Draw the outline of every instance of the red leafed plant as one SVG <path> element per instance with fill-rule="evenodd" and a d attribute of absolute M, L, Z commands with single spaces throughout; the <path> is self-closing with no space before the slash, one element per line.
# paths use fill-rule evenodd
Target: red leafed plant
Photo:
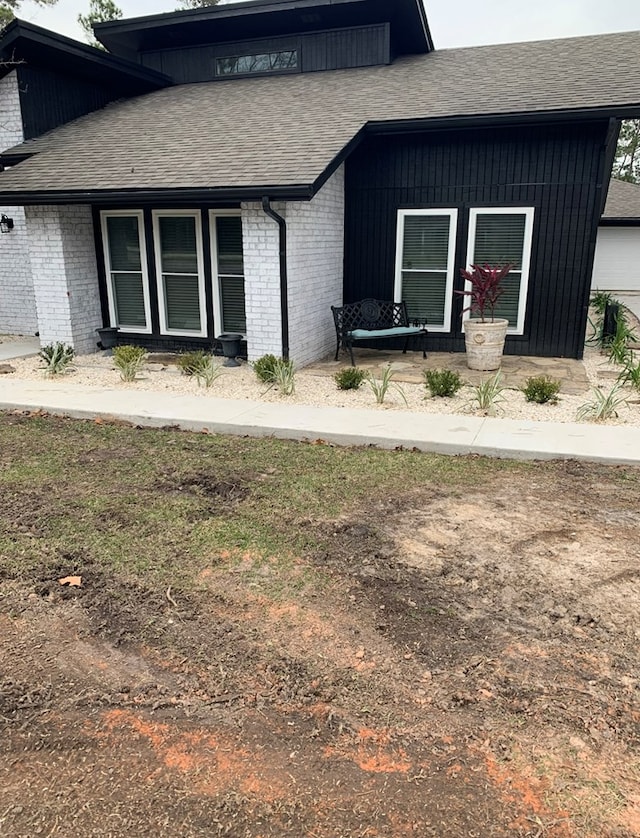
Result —
<path fill-rule="evenodd" d="M 512 265 L 508 264 L 503 267 L 492 267 L 488 265 L 471 265 L 471 272 L 461 268 L 461 276 L 471 285 L 470 289 L 456 291 L 456 293 L 470 297 L 470 305 L 463 310 L 480 316 L 481 321 L 485 323 L 485 315 L 488 311 L 493 323 L 495 305 L 505 289 L 501 286 L 502 281 L 510 272 Z"/>

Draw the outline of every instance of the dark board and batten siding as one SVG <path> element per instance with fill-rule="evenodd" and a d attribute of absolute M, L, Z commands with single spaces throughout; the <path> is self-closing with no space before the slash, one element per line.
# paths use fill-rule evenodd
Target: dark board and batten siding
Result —
<path fill-rule="evenodd" d="M 164 73 L 178 83 L 210 81 L 214 79 L 216 59 L 229 56 L 295 49 L 299 49 L 299 71 L 306 72 L 385 64 L 390 62 L 390 28 L 388 23 L 378 25 L 339 30 L 214 45 L 171 49 L 141 53 L 140 60 L 145 67 Z"/>
<path fill-rule="evenodd" d="M 64 73 L 25 64 L 18 67 L 18 81 L 25 139 L 32 139 L 54 128 L 100 108 L 119 97 L 119 92 L 91 81 L 86 81 L 74 76 L 69 76 Z"/>
<path fill-rule="evenodd" d="M 345 303 L 368 297 L 392 299 L 394 289 L 397 211 L 403 208 L 458 208 L 459 214 L 456 245 L 455 288 L 462 288 L 458 268 L 465 266 L 470 207 L 535 207 L 533 238 L 524 336 L 507 336 L 507 354 L 582 357 L 603 166 L 608 125 L 601 121 L 569 126 L 536 126 L 369 137 L 346 162 L 345 267 Z M 432 351 L 461 351 L 465 348 L 461 327 L 462 298 L 455 294 L 451 333 L 432 334 L 428 341 Z"/>

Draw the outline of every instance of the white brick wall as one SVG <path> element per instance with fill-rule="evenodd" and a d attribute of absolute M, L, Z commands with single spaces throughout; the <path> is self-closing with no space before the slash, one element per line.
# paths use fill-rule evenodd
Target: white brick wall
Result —
<path fill-rule="evenodd" d="M 91 210 L 89 206 L 37 206 L 27 208 L 26 212 L 29 234 L 29 253 L 33 277 L 41 343 L 45 344 L 60 341 L 73 345 L 78 353 L 96 352 L 97 337 L 94 330 L 102 325 L 95 248 Z"/>
<path fill-rule="evenodd" d="M 335 330 L 330 309 L 330 305 L 341 305 L 343 289 L 344 219 L 344 169 L 342 165 L 310 202 L 292 202 L 287 205 L 289 331 L 290 355 L 298 368 L 325 356 L 335 349 Z"/>
<path fill-rule="evenodd" d="M 273 203 L 273 209 L 286 219 L 287 227 L 289 337 L 290 358 L 300 367 L 325 356 L 335 348 L 335 332 L 329 306 L 341 304 L 343 283 L 344 181 L 343 166 L 339 168 L 311 202 Z M 282 354 L 280 299 L 279 229 L 276 222 L 267 216 L 259 203 L 245 203 L 242 207 L 247 333 L 249 361 L 268 353 Z"/>
<path fill-rule="evenodd" d="M 243 251 L 245 278 L 245 300 L 247 323 L 247 340 L 249 361 L 253 361 L 265 354 L 272 353 L 279 356 L 282 352 L 280 294 L 279 228 L 277 223 L 265 214 L 260 203 L 243 203 L 242 207 Z M 286 212 L 285 204 L 273 203 L 273 209 L 285 218 Z"/>
<path fill-rule="evenodd" d="M 9 233 L 0 235 L 0 333 L 19 334 L 34 334 L 37 330 L 36 307 L 28 254 L 28 244 L 24 208 L 18 207 L 0 206 L 0 211 L 14 220 L 14 229 Z M 22 142 L 24 138 L 17 78 L 16 72 L 13 71 L 0 80 L 0 149 L 4 150 Z"/>

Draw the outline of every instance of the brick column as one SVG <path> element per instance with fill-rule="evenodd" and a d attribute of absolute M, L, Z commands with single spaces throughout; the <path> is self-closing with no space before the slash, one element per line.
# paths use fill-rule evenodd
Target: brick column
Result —
<path fill-rule="evenodd" d="M 343 294 L 344 209 L 344 167 L 341 165 L 311 201 L 287 203 L 289 332 L 290 355 L 297 366 L 304 366 L 335 351 L 336 336 L 330 306 L 342 304 Z"/>
<path fill-rule="evenodd" d="M 91 210 L 90 206 L 35 206 L 26 208 L 26 214 L 29 237 L 29 253 L 36 300 L 40 338 L 43 345 L 58 341 L 73 345 L 78 355 L 96 351 L 97 336 L 94 331 L 102 325 L 96 258 Z"/>
<path fill-rule="evenodd" d="M 243 203 L 242 208 L 243 251 L 245 278 L 245 301 L 247 324 L 247 335 L 248 357 L 250 361 L 255 360 L 265 354 L 271 353 L 280 356 L 282 351 L 280 295 L 279 228 L 273 220 L 266 215 L 260 203 Z M 285 218 L 285 204 L 273 204 L 273 209 Z"/>

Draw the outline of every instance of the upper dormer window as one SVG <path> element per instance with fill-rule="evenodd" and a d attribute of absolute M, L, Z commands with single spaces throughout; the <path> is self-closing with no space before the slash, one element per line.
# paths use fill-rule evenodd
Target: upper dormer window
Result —
<path fill-rule="evenodd" d="M 255 74 L 275 72 L 293 71 L 298 68 L 298 51 L 294 49 L 262 53 L 220 57 L 216 59 L 216 76 L 224 76 Z"/>

